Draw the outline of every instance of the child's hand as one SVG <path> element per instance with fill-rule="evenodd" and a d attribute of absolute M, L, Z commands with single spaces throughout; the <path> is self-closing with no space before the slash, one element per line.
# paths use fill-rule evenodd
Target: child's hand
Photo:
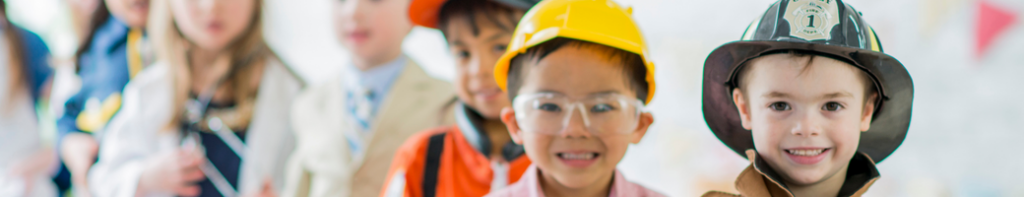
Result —
<path fill-rule="evenodd" d="M 244 197 L 278 197 L 277 193 L 273 188 L 271 184 L 272 182 L 269 178 L 264 180 L 262 185 L 260 191 L 254 194 L 248 194 L 242 196 Z"/>
<path fill-rule="evenodd" d="M 71 133 L 65 136 L 61 146 L 61 153 L 60 155 L 71 174 L 72 184 L 77 188 L 88 188 L 88 172 L 92 165 L 95 161 L 99 145 L 92 135 L 81 133 Z M 86 197 L 90 197 L 88 192 L 77 192 L 75 196 Z"/>
<path fill-rule="evenodd" d="M 147 193 L 156 192 L 171 192 L 180 196 L 196 196 L 200 194 L 200 187 L 195 183 L 202 180 L 206 177 L 200 169 L 200 165 L 205 161 L 205 157 L 198 151 L 192 148 L 187 148 L 165 153 L 158 155 L 156 163 L 143 171 L 138 184 L 137 195 L 145 196 Z"/>

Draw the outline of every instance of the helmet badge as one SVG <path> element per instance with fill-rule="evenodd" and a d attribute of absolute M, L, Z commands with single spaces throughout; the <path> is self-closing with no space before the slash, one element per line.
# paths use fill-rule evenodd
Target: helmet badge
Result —
<path fill-rule="evenodd" d="M 822 39 L 827 40 L 831 39 L 831 29 L 840 22 L 838 17 L 838 5 L 836 0 L 790 0 L 784 14 L 784 18 L 789 24 L 791 37 L 800 38 L 809 41 Z"/>

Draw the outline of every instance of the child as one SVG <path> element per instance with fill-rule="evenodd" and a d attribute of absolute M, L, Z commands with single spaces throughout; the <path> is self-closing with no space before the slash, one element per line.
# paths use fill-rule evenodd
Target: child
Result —
<path fill-rule="evenodd" d="M 121 107 L 122 91 L 127 83 L 146 65 L 153 62 L 143 34 L 149 10 L 149 0 L 97 0 L 98 5 L 92 13 L 83 42 L 75 53 L 76 71 L 81 80 L 81 88 L 64 103 L 64 112 L 57 124 L 61 157 L 71 174 L 77 195 L 87 196 L 87 173 L 96 160 L 99 145 L 97 139 L 101 136 L 104 128 Z"/>
<path fill-rule="evenodd" d="M 551 0 L 539 3 L 527 13 L 517 27 L 509 49 L 496 64 L 495 73 L 496 83 L 509 93 L 513 107 L 503 109 L 501 116 L 515 142 L 523 145 L 527 155 L 533 163 L 518 181 L 507 188 L 487 195 L 496 196 L 664 196 L 642 186 L 628 181 L 615 167 L 624 155 L 629 144 L 640 142 L 653 120 L 653 116 L 642 108 L 654 95 L 653 63 L 646 57 L 647 51 L 640 32 L 630 15 L 630 10 L 608 0 Z"/>
<path fill-rule="evenodd" d="M 408 19 L 407 11 L 410 0 L 347 0 L 333 2 L 336 34 L 341 42 L 352 54 L 352 62 L 344 66 L 345 73 L 324 84 L 312 87 L 298 97 L 292 112 L 292 119 L 299 146 L 294 157 L 290 159 L 284 196 L 379 196 L 391 160 L 398 147 L 410 136 L 419 131 L 453 122 L 449 103 L 454 103 L 455 97 L 451 85 L 444 81 L 430 77 L 413 61 L 401 53 L 402 42 L 413 26 Z"/>
<path fill-rule="evenodd" d="M 456 106 L 456 124 L 427 130 L 409 138 L 396 154 L 390 169 L 383 196 L 458 196 L 477 197 L 502 188 L 517 181 L 531 163 L 523 153 L 522 146 L 512 143 L 508 131 L 499 118 L 501 109 L 510 105 L 508 98 L 494 82 L 493 65 L 504 52 L 512 35 L 512 30 L 525 11 L 535 4 L 535 0 L 413 0 L 410 7 L 410 18 L 415 24 L 441 30 L 449 44 L 450 53 L 455 57 L 457 74 L 455 85 L 460 101 Z"/>
<path fill-rule="evenodd" d="M 91 188 L 96 196 L 111 197 L 142 196 L 203 196 L 273 195 L 273 191 L 283 186 L 285 164 L 296 144 L 288 116 L 294 97 L 303 86 L 303 81 L 279 60 L 263 39 L 262 0 L 205 1 L 155 0 L 148 27 L 160 60 L 145 69 L 124 88 L 124 106 L 110 123 L 101 143 L 99 160 L 90 172 Z"/>
<path fill-rule="evenodd" d="M 736 186 L 742 196 L 860 196 L 880 177 L 874 163 L 888 157 L 902 142 L 909 126 L 913 94 L 913 86 L 909 74 L 899 61 L 884 53 L 874 32 L 851 6 L 840 1 L 802 0 L 781 0 L 774 4 L 764 16 L 749 26 L 741 41 L 724 45 L 711 53 L 705 64 L 703 105 L 705 118 L 710 128 L 722 142 L 751 161 L 751 165 L 738 176 Z M 723 192 L 711 191 L 703 196 L 735 196 Z"/>
<path fill-rule="evenodd" d="M 40 133 L 42 130 L 36 109 L 46 99 L 53 71 L 48 63 L 49 49 L 39 36 L 11 23 L 6 16 L 9 10 L 5 2 L 0 1 L 0 137 L 0 186 L 0 196 L 58 196 L 58 191 L 50 177 L 58 163 L 56 155 L 51 143 L 46 143 Z"/>

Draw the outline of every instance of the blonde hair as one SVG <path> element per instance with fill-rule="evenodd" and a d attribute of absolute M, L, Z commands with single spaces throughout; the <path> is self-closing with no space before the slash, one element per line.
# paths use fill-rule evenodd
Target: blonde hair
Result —
<path fill-rule="evenodd" d="M 254 0 L 255 4 L 252 19 L 247 29 L 229 45 L 225 54 L 229 56 L 231 69 L 223 85 L 227 85 L 233 90 L 232 94 L 239 114 L 246 120 L 251 119 L 252 109 L 258 87 L 249 86 L 251 81 L 257 78 L 269 57 L 277 57 L 270 49 L 263 38 L 262 23 L 262 0 Z M 150 41 L 152 42 L 159 62 L 171 64 L 171 71 L 174 76 L 175 115 L 168 127 L 174 128 L 179 124 L 185 109 L 184 105 L 187 101 L 192 80 L 187 52 L 195 45 L 185 38 L 177 26 L 171 12 L 170 0 L 153 0 L 151 6 L 147 26 Z"/>

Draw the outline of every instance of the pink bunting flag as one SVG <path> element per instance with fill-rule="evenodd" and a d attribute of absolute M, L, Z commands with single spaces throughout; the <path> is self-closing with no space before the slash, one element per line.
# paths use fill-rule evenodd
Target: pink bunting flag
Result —
<path fill-rule="evenodd" d="M 987 52 L 996 38 L 1010 27 L 1012 23 L 1016 20 L 1017 14 L 1011 12 L 994 4 L 988 0 L 980 0 L 979 3 L 978 17 L 976 23 L 976 40 L 975 54 L 977 58 L 983 57 Z"/>

